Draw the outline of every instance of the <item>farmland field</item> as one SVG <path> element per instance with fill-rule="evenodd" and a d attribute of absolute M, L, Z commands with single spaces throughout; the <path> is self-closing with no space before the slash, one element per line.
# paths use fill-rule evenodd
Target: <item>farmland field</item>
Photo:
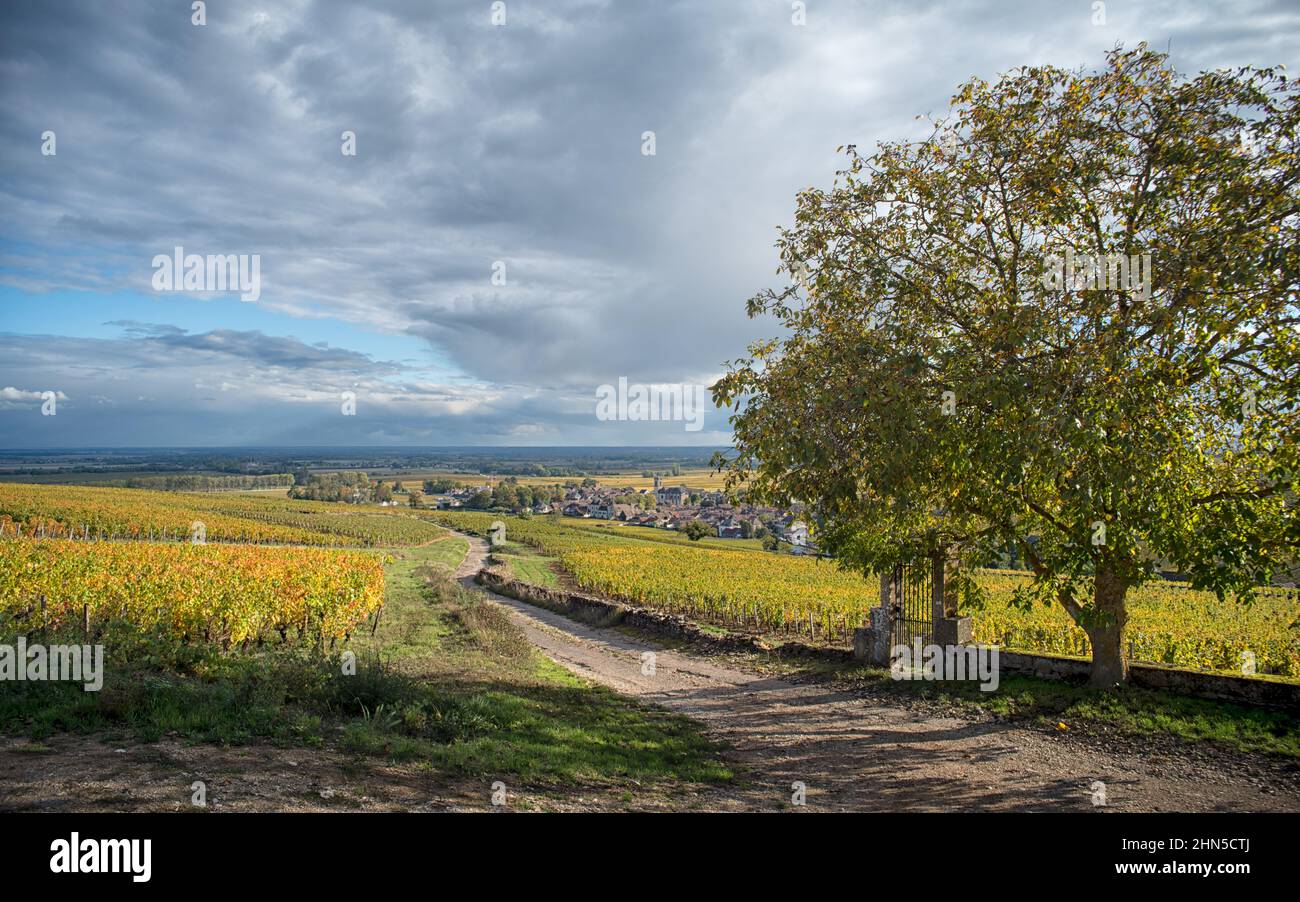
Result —
<path fill-rule="evenodd" d="M 457 471 L 432 470 L 381 478 L 387 482 L 394 480 L 401 482 L 404 488 L 419 489 L 424 480 L 449 479 L 468 485 L 493 484 L 507 477 Z M 696 468 L 683 468 L 679 476 L 662 476 L 662 483 L 666 486 L 682 486 L 693 490 L 710 491 L 723 491 L 724 477 L 707 467 Z M 652 489 L 654 484 L 653 477 L 643 476 L 640 471 L 616 474 L 601 474 L 590 477 L 600 485 L 612 488 L 643 489 Z M 523 475 L 515 477 L 521 485 L 560 485 L 571 482 L 581 482 L 584 477 L 566 476 L 532 476 Z"/>
<path fill-rule="evenodd" d="M 540 782 L 531 794 L 542 799 L 600 786 L 610 794 L 665 792 L 677 786 L 728 782 L 730 774 L 713 744 L 685 719 L 639 705 L 581 680 L 537 655 L 506 617 L 448 579 L 469 548 L 465 540 L 425 520 L 416 524 L 437 540 L 384 551 L 210 543 L 76 540 L 9 535 L 0 539 L 0 634 L 44 641 L 94 641 L 105 646 L 102 691 L 84 691 L 80 682 L 0 682 L 0 731 L 38 739 L 43 761 L 54 761 L 65 740 L 53 734 L 112 732 L 115 747 L 127 736 L 146 742 L 181 740 L 246 746 L 281 770 L 297 771 L 327 747 L 368 763 L 350 794 L 372 808 L 374 795 L 406 797 L 407 781 L 426 787 L 429 774 L 476 789 L 482 773 Z M 203 776 L 237 787 L 247 775 L 214 765 Z M 92 780 L 93 767 L 78 754 L 68 759 L 77 779 Z M 365 521 L 380 515 L 355 508 L 349 515 Z M 64 792 L 41 785 L 37 801 Z M 342 667 L 344 649 L 355 656 L 353 670 Z M 523 557 L 543 562 L 537 551 L 525 547 Z M 393 767 L 420 775 L 387 777 Z M 275 780 L 277 798 L 293 796 Z"/>
<path fill-rule="evenodd" d="M 252 495 L 166 492 L 141 489 L 12 484 L 0 483 L 0 535 L 39 535 L 70 538 L 135 539 L 190 541 L 196 522 L 201 524 L 207 541 L 278 544 L 375 547 L 416 545 L 441 538 L 442 530 L 399 509 L 360 508 L 354 505 L 292 500 L 280 495 Z"/>
<path fill-rule="evenodd" d="M 94 542 L 9 537 L 0 540 L 0 612 L 6 627 L 25 631 L 75 629 L 85 616 L 92 630 L 114 622 L 125 622 L 141 632 L 226 646 L 273 639 L 340 640 L 379 609 L 384 595 L 384 558 L 378 553 L 305 548 L 137 542 Z"/>
<path fill-rule="evenodd" d="M 0 536 L 0 639 L 6 642 L 94 642 L 104 648 L 100 685 L 88 693 L 79 681 L 0 682 L 0 730 L 42 740 L 61 732 L 111 732 L 150 742 L 172 737 L 232 745 L 271 741 L 276 749 L 259 753 L 301 762 L 306 747 L 332 746 L 354 756 L 405 764 L 421 774 L 473 783 L 482 772 L 543 781 L 537 795 L 597 785 L 622 793 L 695 781 L 724 784 L 731 776 L 713 745 L 684 719 L 648 709 L 582 681 L 537 655 L 506 617 L 448 578 L 468 551 L 468 542 L 428 520 L 371 507 L 242 498 L 211 499 L 134 490 L 64 494 L 36 485 L 7 498 L 7 534 Z M 209 533 L 237 541 L 190 543 L 183 518 L 211 511 L 215 499 L 221 516 L 208 516 Z M 520 546 L 521 573 L 536 579 L 551 563 L 532 547 Z M 395 538 L 407 543 L 377 550 L 312 547 L 316 544 L 371 544 Z M 94 529 L 61 539 L 60 528 L 84 516 Z M 165 531 L 170 541 L 148 541 L 151 532 Z"/>
<path fill-rule="evenodd" d="M 343 548 L 396 548 L 430 544 L 448 538 L 445 529 L 401 511 L 259 496 L 164 492 L 132 489 L 0 484 L 0 618 L 6 633 L 127 626 L 144 635 L 224 647 L 252 642 L 305 640 L 311 643 L 345 638 L 356 625 L 378 614 L 384 595 L 384 554 Z"/>
<path fill-rule="evenodd" d="M 615 521 L 573 518 L 563 521 L 566 527 L 591 531 L 599 535 L 607 535 L 675 545 L 684 545 L 694 548 L 706 547 L 730 551 L 742 550 L 755 551 L 763 551 L 761 539 L 725 539 L 712 536 L 706 536 L 698 540 L 692 540 L 679 531 L 647 527 L 631 526 Z"/>
<path fill-rule="evenodd" d="M 649 530 L 616 530 L 549 518 L 504 518 L 509 538 L 526 542 L 554 556 L 581 586 L 659 609 L 761 631 L 796 632 L 843 643 L 879 599 L 878 582 L 841 570 L 828 561 L 754 551 L 702 547 Z M 1244 653 L 1250 653 L 1259 672 L 1300 679 L 1300 594 L 1290 589 L 1262 588 L 1253 603 L 1218 603 L 1213 595 L 1170 582 L 1156 582 L 1130 592 L 1128 638 L 1133 659 L 1196 668 L 1240 673 Z M 976 641 L 1047 653 L 1087 654 L 1086 636 L 1058 606 L 1039 605 L 1027 610 L 1012 605 L 1013 592 L 1029 578 L 1021 572 L 988 570 L 979 578 L 989 597 L 983 607 L 962 611 L 973 617 Z M 439 512 L 438 523 L 483 534 L 496 515 L 465 512 Z"/>

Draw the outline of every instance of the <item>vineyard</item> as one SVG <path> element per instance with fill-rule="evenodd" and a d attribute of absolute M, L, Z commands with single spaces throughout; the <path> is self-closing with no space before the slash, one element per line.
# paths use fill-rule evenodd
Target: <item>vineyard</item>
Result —
<path fill-rule="evenodd" d="M 843 643 L 866 620 L 867 610 L 879 602 L 878 582 L 838 569 L 834 563 L 787 555 L 703 548 L 543 519 L 504 518 L 509 538 L 527 543 L 555 557 L 582 587 L 662 610 L 765 632 L 792 632 Z M 1300 678 L 1300 592 L 1284 589 L 1261 589 L 1253 603 L 1219 603 L 1211 593 L 1197 591 L 1175 583 L 1159 582 L 1130 591 L 1127 635 L 1132 659 L 1203 669 L 1240 672 L 1245 652 L 1252 656 L 1258 672 Z M 1012 605 L 1014 590 L 1029 580 L 1022 572 L 989 570 L 979 578 L 989 597 L 982 607 L 962 612 L 972 616 L 976 641 L 1047 653 L 1087 654 L 1087 637 L 1058 605 L 1038 605 L 1028 610 Z M 444 512 L 431 516 L 445 525 L 482 534 L 498 516 L 478 513 Z"/>
<path fill-rule="evenodd" d="M 75 486 L 0 483 L 0 535 L 78 539 L 120 539 L 154 541 L 191 541 L 196 524 L 201 524 L 205 541 L 260 544 L 380 547 L 420 545 L 439 538 L 444 532 L 427 521 L 396 510 L 360 509 L 356 506 L 247 495 L 221 495 Z"/>
<path fill-rule="evenodd" d="M 583 530 L 617 537 L 625 537 L 647 542 L 656 542 L 693 548 L 711 548 L 728 551 L 745 550 L 759 552 L 763 551 L 761 539 L 724 539 L 709 535 L 693 541 L 680 531 L 624 525 L 616 521 L 572 518 L 563 522 L 566 528 Z"/>
<path fill-rule="evenodd" d="M 340 639 L 379 610 L 384 598 L 384 560 L 378 553 L 307 548 L 266 548 L 245 546 L 112 542 L 92 543 L 53 539 L 36 539 L 0 538 L 0 615 L 5 633 L 39 630 L 95 629 L 120 620 L 139 630 L 189 641 L 205 641 L 225 647 L 275 639 L 309 641 Z"/>
<path fill-rule="evenodd" d="M 664 485 L 679 486 L 698 491 L 723 491 L 725 478 L 711 467 L 685 467 L 676 475 L 662 475 Z M 463 485 L 476 485 L 494 482 L 502 477 L 469 470 L 443 470 L 439 469 L 405 474 L 399 478 L 404 487 L 418 489 L 426 479 L 451 479 Z M 592 478 L 600 485 L 610 488 L 631 490 L 654 489 L 654 477 L 637 472 L 629 471 L 614 473 L 593 473 Z M 521 474 L 518 478 L 521 484 L 536 485 L 562 485 L 579 482 L 583 477 L 577 476 Z"/>
<path fill-rule="evenodd" d="M 228 647 L 271 641 L 323 642 L 343 638 L 359 624 L 377 615 L 384 598 L 384 557 L 378 553 L 344 550 L 340 547 L 396 547 L 422 545 L 447 537 L 443 528 L 406 512 L 263 496 L 195 494 L 78 486 L 0 484 L 0 631 L 9 634 L 37 630 L 100 629 L 109 624 L 127 624 L 143 633 Z"/>

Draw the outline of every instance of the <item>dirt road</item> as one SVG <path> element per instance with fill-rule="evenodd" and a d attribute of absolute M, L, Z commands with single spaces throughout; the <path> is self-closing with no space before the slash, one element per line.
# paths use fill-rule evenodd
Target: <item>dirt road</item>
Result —
<path fill-rule="evenodd" d="M 592 627 L 517 600 L 488 592 L 472 582 L 486 555 L 486 543 L 471 537 L 471 548 L 457 574 L 462 583 L 510 609 L 513 618 L 541 651 L 570 670 L 634 697 L 683 713 L 703 723 L 710 734 L 728 744 L 746 785 L 700 799 L 702 808 L 773 810 L 790 807 L 795 782 L 805 785 L 806 810 L 857 811 L 933 810 L 1259 811 L 1300 810 L 1296 784 L 1266 770 L 1226 773 L 1220 764 L 1186 755 L 1109 753 L 1085 746 L 1068 736 L 1004 722 L 929 716 L 814 684 L 796 683 L 745 672 L 698 655 L 674 651 L 616 629 Z M 1104 783 L 1105 806 L 1094 805 L 1095 782 Z"/>

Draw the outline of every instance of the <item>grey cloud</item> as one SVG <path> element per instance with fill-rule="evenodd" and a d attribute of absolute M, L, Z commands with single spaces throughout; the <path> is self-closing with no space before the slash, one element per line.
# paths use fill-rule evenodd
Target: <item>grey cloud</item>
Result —
<path fill-rule="evenodd" d="M 681 422 L 645 423 L 597 422 L 594 389 L 571 391 L 510 384 L 432 383 L 400 366 L 350 352 L 247 332 L 214 332 L 192 335 L 171 327 L 123 322 L 125 336 L 115 340 L 0 334 L 0 360 L 26 378 L 21 388 L 7 387 L 0 394 L 0 431 L 6 447 L 202 445 L 381 444 L 693 444 L 721 440 L 722 414 L 706 412 L 706 433 L 686 433 Z M 45 390 L 57 391 L 60 401 L 56 417 L 40 416 L 39 396 Z M 342 392 L 353 393 L 357 415 L 342 416 Z M 539 428 L 519 431 L 520 424 L 533 424 Z"/>
<path fill-rule="evenodd" d="M 394 362 L 376 361 L 360 353 L 319 343 L 309 345 L 291 337 L 268 336 L 256 331 L 215 330 L 200 334 L 192 334 L 175 326 L 127 321 L 112 321 L 106 324 L 121 326 L 125 334 L 138 343 L 136 353 L 142 361 L 153 361 L 174 353 L 189 355 L 192 351 L 267 367 L 285 367 L 299 370 L 322 369 L 377 375 L 388 375 L 400 372 L 404 367 Z"/>
<path fill-rule="evenodd" d="M 498 436 L 523 423 L 580 433 L 592 424 L 568 419 L 569 406 L 585 404 L 593 386 L 621 375 L 644 382 L 705 380 L 773 325 L 744 318 L 744 299 L 776 282 L 775 225 L 789 221 L 798 189 L 832 182 L 838 145 L 920 134 L 916 114 L 941 112 L 958 83 L 1030 63 L 1093 66 L 1110 45 L 1148 40 L 1187 72 L 1220 65 L 1296 63 L 1300 13 L 1284 1 L 1107 3 L 1108 25 L 1093 27 L 1090 4 L 820 1 L 808 4 L 808 26 L 793 27 L 789 3 L 752 0 L 713 3 L 507 2 L 508 25 L 494 29 L 486 2 L 210 2 L 206 28 L 190 26 L 188 2 L 18 2 L 0 4 L 0 204 L 0 281 L 29 294 L 52 288 L 148 292 L 152 256 L 182 244 L 191 253 L 260 253 L 263 305 L 294 315 L 335 317 L 364 328 L 419 337 L 461 369 L 464 382 L 507 391 L 522 384 L 534 393 L 518 406 L 492 401 L 490 414 L 454 414 L 456 434 Z M 194 356 L 242 378 L 248 366 L 355 374 L 360 380 L 398 378 L 397 366 L 262 334 L 214 332 L 135 334 L 141 341 L 84 347 L 78 366 L 100 373 L 175 369 L 181 384 Z M 58 157 L 39 156 L 39 134 L 48 127 L 58 133 Z M 488 281 L 493 260 L 507 261 L 510 284 L 497 288 Z M 393 421 L 375 435 L 409 435 L 424 427 Z M 357 133 L 357 157 L 338 152 L 344 129 Z M 657 132 L 657 156 L 640 155 L 642 131 Z"/>

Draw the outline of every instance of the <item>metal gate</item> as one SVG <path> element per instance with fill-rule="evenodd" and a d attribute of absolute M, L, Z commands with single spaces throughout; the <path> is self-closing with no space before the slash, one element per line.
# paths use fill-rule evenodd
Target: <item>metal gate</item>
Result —
<path fill-rule="evenodd" d="M 934 589 L 932 568 L 924 564 L 895 568 L 891 581 L 892 633 L 891 645 L 912 647 L 915 640 L 920 638 L 922 646 L 932 644 L 934 633 Z"/>

